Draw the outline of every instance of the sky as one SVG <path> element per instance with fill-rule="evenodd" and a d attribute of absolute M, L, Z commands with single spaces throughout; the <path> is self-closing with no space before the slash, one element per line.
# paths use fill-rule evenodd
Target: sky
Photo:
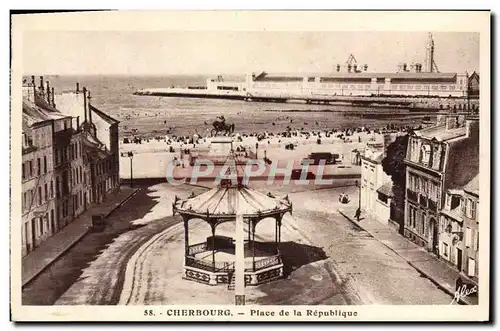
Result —
<path fill-rule="evenodd" d="M 220 31 L 144 31 L 138 32 L 120 31 L 25 31 L 23 38 L 23 66 L 25 75 L 140 75 L 243 74 L 251 72 L 331 72 L 337 63 L 345 63 L 350 54 L 354 55 L 359 64 L 367 64 L 369 72 L 395 72 L 399 63 L 424 62 L 428 34 L 420 32 L 330 32 Z M 466 72 L 479 71 L 479 33 L 438 32 L 433 34 L 435 43 L 435 60 L 440 72 Z"/>

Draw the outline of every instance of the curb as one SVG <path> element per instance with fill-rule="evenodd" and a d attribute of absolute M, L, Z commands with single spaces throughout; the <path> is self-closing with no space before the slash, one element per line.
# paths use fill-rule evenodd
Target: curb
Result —
<path fill-rule="evenodd" d="M 357 222 L 348 217 L 343 211 L 339 210 L 337 211 L 348 220 L 360 228 L 367 232 L 376 240 L 388 248 L 399 256 L 419 273 L 427 278 L 441 290 L 448 294 L 453 298 L 455 297 L 455 293 L 446 286 L 438 281 L 432 276 L 418 267 L 412 262 L 406 259 L 390 247 L 381 241 L 376 238 L 367 230 Z M 462 299 L 464 298 L 459 298 L 458 302 L 466 305 L 470 305 L 470 303 Z"/>
<path fill-rule="evenodd" d="M 22 282 L 22 288 L 23 288 L 33 281 L 38 276 L 55 262 L 65 253 L 75 245 L 85 236 L 91 231 L 90 225 L 86 230 L 73 241 L 69 244 L 55 256 L 52 260 L 26 280 Z M 124 200 L 110 211 L 106 214 L 105 218 L 109 216 L 120 207 L 130 200 L 141 188 L 137 189 Z"/>
<path fill-rule="evenodd" d="M 105 218 L 106 218 L 113 214 L 115 211 L 126 203 L 138 193 L 141 189 L 142 188 L 137 188 L 126 198 L 116 206 L 109 211 L 109 212 L 105 214 Z"/>

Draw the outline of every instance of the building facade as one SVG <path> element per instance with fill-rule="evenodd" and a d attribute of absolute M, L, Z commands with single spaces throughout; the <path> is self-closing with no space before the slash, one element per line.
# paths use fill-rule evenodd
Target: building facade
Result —
<path fill-rule="evenodd" d="M 305 75 L 283 74 L 269 74 L 263 71 L 260 75 L 250 74 L 246 76 L 246 91 L 254 96 L 280 95 L 305 96 L 319 95 L 338 96 L 399 96 L 432 97 L 458 97 L 463 98 L 467 96 L 467 73 L 443 73 L 409 72 L 387 73 L 354 72 L 312 73 Z"/>
<path fill-rule="evenodd" d="M 462 272 L 477 282 L 479 273 L 478 267 L 479 251 L 479 212 L 478 214 L 479 206 L 479 177 L 478 175 L 464 187 L 464 194 L 462 202 L 463 207 L 462 211 L 464 223 L 464 253 L 462 257 Z"/>
<path fill-rule="evenodd" d="M 479 118 L 465 118 L 465 115 L 451 115 L 438 118 L 438 125 L 412 132 L 409 139 L 406 160 L 406 182 L 404 235 L 413 241 L 439 255 L 439 215 L 444 203 L 445 195 L 448 190 L 458 189 L 462 187 L 477 175 L 479 166 Z"/>
<path fill-rule="evenodd" d="M 440 227 L 439 254 L 440 258 L 448 262 L 465 275 L 477 282 L 478 276 L 478 259 L 479 241 L 478 218 L 479 192 L 479 176 L 475 176 L 462 190 L 448 190 L 445 203 L 441 212 Z"/>
<path fill-rule="evenodd" d="M 52 121 L 49 119 L 38 118 L 28 115 L 23 112 L 23 125 L 22 166 L 22 195 L 21 199 L 22 203 L 22 254 L 23 256 L 29 253 L 56 231 L 56 226 L 57 222 L 55 214 L 54 177 L 54 173 L 52 153 Z"/>
<path fill-rule="evenodd" d="M 24 81 L 22 90 L 23 94 L 22 198 L 22 252 L 23 256 L 29 253 L 49 237 L 67 225 L 80 215 L 93 203 L 103 201 L 107 195 L 119 187 L 118 154 L 118 122 L 95 108 L 90 112 L 90 100 L 86 93 L 74 93 L 71 98 L 61 97 L 60 104 L 56 107 L 54 89 L 40 77 L 40 85 L 36 86 L 34 75 L 30 82 Z M 92 122 L 92 113 L 96 119 L 98 128 Z M 89 152 L 89 140 L 94 148 Z M 102 138 L 106 143 L 100 142 Z M 83 123 L 79 122 L 83 117 Z M 96 148 L 99 152 L 95 153 Z"/>
<path fill-rule="evenodd" d="M 99 203 L 105 200 L 108 195 L 119 188 L 120 183 L 119 174 L 119 153 L 118 128 L 119 122 L 92 105 L 90 93 L 85 87 L 81 90 L 77 82 L 75 91 L 67 91 L 58 96 L 58 104 L 61 111 L 72 116 L 83 119 L 80 129 L 86 133 L 82 135 L 82 148 L 84 163 L 84 171 L 85 176 L 83 185 L 87 185 L 84 195 L 86 195 L 88 203 Z"/>

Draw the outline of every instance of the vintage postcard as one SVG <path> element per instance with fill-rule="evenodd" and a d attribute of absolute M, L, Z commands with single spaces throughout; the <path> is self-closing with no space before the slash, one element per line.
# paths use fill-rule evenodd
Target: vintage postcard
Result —
<path fill-rule="evenodd" d="M 12 15 L 11 191 L 11 304 L 13 321 L 488 321 L 490 308 L 490 16 L 490 11 L 388 12 L 280 11 L 119 11 Z"/>

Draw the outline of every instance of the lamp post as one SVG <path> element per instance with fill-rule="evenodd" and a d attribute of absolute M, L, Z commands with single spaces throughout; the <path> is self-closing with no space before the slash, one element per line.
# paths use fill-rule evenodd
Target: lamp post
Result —
<path fill-rule="evenodd" d="M 255 145 L 256 149 L 256 158 L 258 161 L 258 149 L 259 145 L 257 141 Z"/>
<path fill-rule="evenodd" d="M 356 187 L 360 188 L 359 189 L 358 204 L 358 209 L 356 211 L 355 217 L 356 217 L 358 222 L 360 221 L 361 211 L 361 181 L 358 183 L 357 179 L 355 182 Z"/>
<path fill-rule="evenodd" d="M 128 156 L 130 160 L 130 186 L 132 189 L 133 185 L 133 157 L 133 153 L 134 152 L 130 151 L 128 152 Z"/>

